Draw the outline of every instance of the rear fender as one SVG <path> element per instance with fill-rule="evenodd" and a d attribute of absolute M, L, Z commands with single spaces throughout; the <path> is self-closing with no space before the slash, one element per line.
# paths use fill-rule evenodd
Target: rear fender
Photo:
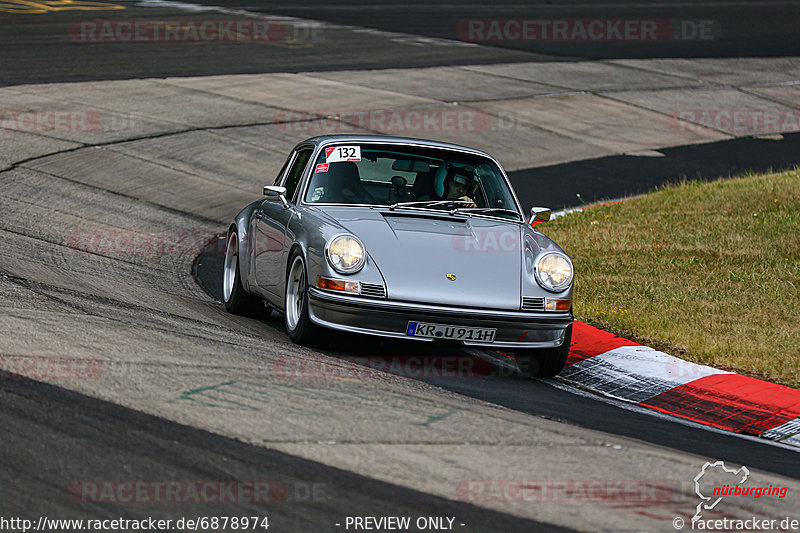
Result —
<path fill-rule="evenodd" d="M 231 226 L 236 228 L 239 242 L 239 267 L 244 289 L 251 293 L 256 286 L 254 277 L 252 239 L 250 232 L 252 225 L 253 214 L 263 201 L 261 199 L 250 204 L 240 211 L 235 217 Z"/>

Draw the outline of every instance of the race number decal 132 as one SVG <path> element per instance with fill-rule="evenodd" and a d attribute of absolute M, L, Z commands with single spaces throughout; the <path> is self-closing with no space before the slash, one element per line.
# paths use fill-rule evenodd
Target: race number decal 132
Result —
<path fill-rule="evenodd" d="M 345 161 L 361 161 L 361 157 L 360 146 L 338 146 L 336 147 L 332 147 L 326 148 L 326 163 L 329 163 Z"/>

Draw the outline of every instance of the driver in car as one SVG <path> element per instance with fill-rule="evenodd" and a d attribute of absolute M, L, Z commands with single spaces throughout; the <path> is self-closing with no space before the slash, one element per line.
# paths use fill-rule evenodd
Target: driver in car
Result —
<path fill-rule="evenodd" d="M 464 202 L 463 207 L 477 207 L 473 199 L 470 197 L 474 195 L 475 188 L 479 184 L 474 168 L 467 166 L 460 166 L 450 163 L 446 163 L 439 168 L 436 174 L 433 185 L 433 193 L 429 199 L 436 200 L 457 200 Z M 427 198 L 421 198 L 422 201 Z"/>

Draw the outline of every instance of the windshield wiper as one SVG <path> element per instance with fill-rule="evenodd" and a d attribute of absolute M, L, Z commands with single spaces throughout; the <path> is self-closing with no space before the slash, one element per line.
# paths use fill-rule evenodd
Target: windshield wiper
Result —
<path fill-rule="evenodd" d="M 425 201 L 420 201 L 400 202 L 389 205 L 388 207 L 390 210 L 394 210 L 399 207 L 430 207 L 438 205 L 453 204 L 471 204 L 472 202 L 461 200 L 429 200 Z"/>
<path fill-rule="evenodd" d="M 502 213 L 511 214 L 515 215 L 518 219 L 522 219 L 521 215 L 516 211 L 508 209 L 496 207 L 474 207 L 470 208 L 457 208 L 450 211 L 452 213 L 463 212 L 467 211 L 472 212 L 486 213 L 495 212 Z"/>

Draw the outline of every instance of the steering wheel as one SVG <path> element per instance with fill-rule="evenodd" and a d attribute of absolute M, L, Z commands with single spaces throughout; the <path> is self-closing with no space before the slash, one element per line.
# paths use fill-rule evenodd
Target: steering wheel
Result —
<path fill-rule="evenodd" d="M 395 175 L 391 179 L 392 188 L 389 193 L 389 202 L 402 201 L 406 201 L 415 196 L 406 189 L 407 180 L 404 176 Z"/>

